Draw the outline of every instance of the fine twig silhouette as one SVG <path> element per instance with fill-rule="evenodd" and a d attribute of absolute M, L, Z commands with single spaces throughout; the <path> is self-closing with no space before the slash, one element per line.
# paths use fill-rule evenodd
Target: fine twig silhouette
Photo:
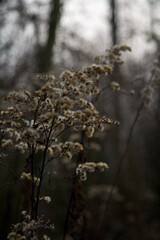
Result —
<path fill-rule="evenodd" d="M 105 218 L 107 214 L 107 212 L 111 203 L 114 189 L 117 183 L 118 178 L 120 174 L 122 166 L 127 154 L 129 147 L 129 146 L 132 136 L 134 130 L 139 117 L 142 110 L 144 106 L 144 104 L 142 101 L 138 109 L 135 117 L 131 126 L 127 140 L 125 149 L 119 161 L 118 166 L 114 180 L 112 184 L 111 189 L 109 193 L 109 195 L 105 203 L 105 205 L 102 211 L 96 232 L 94 240 L 99 240 L 101 235 L 100 234 L 103 223 Z"/>

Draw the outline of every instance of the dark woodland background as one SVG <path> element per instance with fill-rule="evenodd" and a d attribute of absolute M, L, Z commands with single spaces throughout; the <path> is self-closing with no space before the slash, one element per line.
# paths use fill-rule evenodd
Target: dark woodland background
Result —
<path fill-rule="evenodd" d="M 75 70 L 93 63 L 95 55 L 104 53 L 106 49 L 116 44 L 127 44 L 132 47 L 132 53 L 127 53 L 123 56 L 125 63 L 121 66 L 117 66 L 110 80 L 119 82 L 122 88 L 129 92 L 134 89 L 136 93 L 140 92 L 150 79 L 151 73 L 160 50 L 160 17 L 157 13 L 160 8 L 160 2 L 156 0 L 136 1 L 122 0 L 118 1 L 114 0 L 99 1 L 95 4 L 90 1 L 73 1 L 48 0 L 44 1 L 40 0 L 31 1 L 19 0 L 0 0 L 0 94 L 2 99 L 11 89 L 20 89 L 26 85 L 34 88 L 38 87 L 34 77 L 36 73 L 51 73 L 57 76 L 65 69 Z M 84 184 L 86 221 L 83 239 L 94 239 L 97 229 L 98 220 L 101 216 L 119 167 L 120 161 L 128 144 L 127 152 L 121 163 L 120 170 L 108 209 L 105 214 L 104 220 L 100 235 L 100 240 L 128 240 L 160 240 L 160 96 L 157 91 L 150 107 L 144 107 L 140 112 L 133 131 L 128 143 L 127 140 L 142 101 L 140 95 L 133 95 L 106 90 L 101 94 L 96 103 L 96 107 L 110 118 L 120 121 L 120 127 L 110 127 L 100 136 L 96 136 L 87 142 L 87 146 L 94 146 L 87 153 L 87 159 L 92 162 L 96 159 L 109 163 L 109 170 L 102 174 L 97 173 L 90 175 Z M 53 200 L 48 206 L 41 204 L 41 213 L 47 215 L 53 222 L 55 226 L 54 239 L 60 239 L 62 235 L 68 201 L 71 189 L 71 178 L 69 166 L 59 162 L 48 174 L 44 188 L 44 192 L 50 194 Z M 19 218 L 24 199 L 23 187 L 14 178 L 7 169 L 0 165 L 0 239 L 5 239 L 12 223 L 16 223 Z M 92 25 L 95 36 L 92 40 L 86 38 L 87 33 L 82 26 L 74 22 L 74 16 L 82 14 L 83 24 L 87 25 L 89 20 L 89 12 L 93 5 L 98 7 L 101 3 L 105 6 L 106 14 L 102 21 L 104 27 L 97 30 L 96 17 Z M 23 167 L 23 156 L 14 152 L 7 160 L 8 164 L 17 174 L 21 174 Z M 65 25 L 65 14 L 67 14 L 67 5 L 74 3 L 74 14 L 69 16 Z M 101 12 L 96 14 L 101 18 Z"/>

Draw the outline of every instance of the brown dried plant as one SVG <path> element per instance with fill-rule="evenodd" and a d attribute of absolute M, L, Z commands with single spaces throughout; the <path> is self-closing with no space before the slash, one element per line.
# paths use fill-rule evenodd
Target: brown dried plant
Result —
<path fill-rule="evenodd" d="M 45 74 L 37 76 L 37 81 L 45 81 L 44 85 L 38 90 L 32 92 L 25 89 L 19 92 L 11 91 L 5 99 L 8 105 L 7 109 L 1 111 L 0 116 L 1 147 L 0 160 L 2 165 L 7 166 L 5 162 L 8 148 L 19 151 L 27 157 L 24 161 L 24 167 L 25 171 L 21 173 L 21 176 L 16 175 L 12 169 L 8 168 L 24 186 L 30 205 L 28 213 L 26 209 L 22 209 L 23 218 L 21 222 L 13 226 L 8 236 L 9 240 L 24 239 L 38 239 L 37 229 L 41 227 L 48 228 L 53 231 L 54 227 L 48 220 L 46 223 L 42 216 L 39 216 L 39 205 L 41 201 L 45 201 L 46 203 L 50 203 L 52 197 L 48 196 L 43 196 L 42 187 L 45 176 L 45 171 L 47 164 L 56 159 L 71 159 L 73 154 L 79 153 L 77 162 L 75 164 L 75 175 L 73 183 L 73 189 L 68 210 L 63 238 L 66 239 L 67 233 L 67 227 L 71 211 L 76 209 L 72 206 L 77 204 L 73 200 L 73 195 L 77 194 L 77 184 L 81 184 L 86 180 L 88 172 L 93 172 L 97 169 L 102 171 L 108 168 L 107 162 L 87 162 L 83 158 L 83 137 L 81 142 L 61 141 L 62 134 L 69 129 L 73 132 L 75 131 L 82 132 L 82 136 L 92 137 L 95 131 L 104 131 L 104 124 L 119 125 L 118 121 L 112 120 L 106 116 L 102 116 L 96 109 L 92 101 L 99 92 L 98 81 L 102 75 L 106 76 L 111 74 L 116 63 L 122 63 L 121 56 L 121 51 L 132 50 L 127 45 L 117 46 L 107 51 L 107 55 L 97 58 L 99 65 L 94 64 L 80 71 L 72 72 L 67 70 L 62 73 L 58 80 L 53 75 Z M 115 90 L 119 90 L 119 84 L 114 81 L 111 85 L 111 89 Z M 39 152 L 42 159 L 37 162 L 36 157 Z M 51 239 L 44 234 L 41 239 L 47 240 Z M 26 180 L 30 182 L 30 187 L 26 184 Z"/>

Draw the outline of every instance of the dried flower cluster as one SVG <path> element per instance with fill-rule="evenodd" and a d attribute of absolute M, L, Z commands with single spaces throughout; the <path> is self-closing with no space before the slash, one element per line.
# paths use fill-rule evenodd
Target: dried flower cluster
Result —
<path fill-rule="evenodd" d="M 114 91 L 119 91 L 120 90 L 120 86 L 118 82 L 112 81 L 110 84 L 111 89 Z"/>
<path fill-rule="evenodd" d="M 45 197 L 41 197 L 40 200 L 44 200 L 48 205 L 51 201 L 51 197 L 49 196 L 43 196 Z"/>
<path fill-rule="evenodd" d="M 27 179 L 26 180 L 32 181 L 32 178 L 31 173 L 22 172 L 21 179 L 23 180 Z M 35 177 L 33 179 L 35 184 L 37 185 L 35 186 L 38 186 L 40 182 L 40 178 Z"/>
<path fill-rule="evenodd" d="M 105 55 L 97 56 L 95 59 L 98 64 L 107 64 L 112 67 L 113 71 L 117 64 L 123 64 L 124 62 L 121 57 L 122 56 L 122 52 L 129 51 L 133 51 L 130 49 L 132 48 L 127 45 L 116 45 L 111 48 L 106 50 L 106 54 Z M 109 85 L 113 92 L 114 91 L 119 91 L 121 90 L 120 85 L 118 82 L 114 81 L 112 81 Z"/>
<path fill-rule="evenodd" d="M 91 102 L 87 100 L 88 96 L 98 93 L 95 80 L 99 78 L 100 74 L 111 74 L 111 67 L 104 65 L 94 65 L 83 70 L 75 73 L 67 71 L 62 73 L 60 80 L 56 80 L 52 76 L 49 80 L 41 89 L 31 93 L 26 90 L 20 93 L 12 92 L 7 96 L 7 99 L 11 100 L 14 105 L 10 107 L 5 111 L 1 111 L 1 125 L 3 125 L 2 132 L 8 137 L 2 141 L 2 147 L 14 147 L 23 153 L 29 150 L 31 146 L 34 147 L 35 152 L 45 149 L 46 145 L 45 145 L 48 135 L 50 135 L 47 151 L 52 156 L 66 156 L 71 159 L 70 152 L 82 151 L 82 146 L 78 145 L 78 143 L 57 143 L 57 138 L 65 129 L 72 127 L 78 131 L 82 130 L 85 131 L 88 137 L 92 137 L 95 129 L 103 130 L 103 124 L 118 124 L 118 122 L 111 120 L 104 115 L 102 118 Z"/>
<path fill-rule="evenodd" d="M 91 172 L 93 172 L 97 169 L 102 172 L 109 167 L 108 166 L 106 163 L 101 162 L 97 163 L 91 162 L 87 162 L 83 164 L 79 164 L 76 170 L 76 174 L 79 175 L 81 181 L 85 181 L 87 178 L 87 172 L 93 173 Z"/>
<path fill-rule="evenodd" d="M 106 63 L 112 67 L 113 69 L 115 66 L 115 64 L 122 64 L 124 63 L 122 59 L 121 58 L 122 52 L 129 51 L 131 51 L 131 47 L 130 47 L 127 45 L 117 45 L 113 46 L 111 49 L 107 49 L 106 52 L 106 53 L 107 54 L 96 57 L 96 61 L 101 63 Z"/>
<path fill-rule="evenodd" d="M 13 224 L 12 230 L 8 235 L 7 239 L 12 240 L 38 240 L 38 237 L 36 233 L 37 229 L 42 228 L 48 229 L 52 231 L 54 230 L 54 226 L 47 220 L 47 221 L 41 217 L 42 218 L 38 218 L 35 222 L 35 220 L 31 219 L 30 215 L 27 215 L 25 211 L 22 212 L 23 218 L 22 222 L 18 223 L 14 225 Z M 43 235 L 42 240 L 51 240 L 47 235 Z"/>

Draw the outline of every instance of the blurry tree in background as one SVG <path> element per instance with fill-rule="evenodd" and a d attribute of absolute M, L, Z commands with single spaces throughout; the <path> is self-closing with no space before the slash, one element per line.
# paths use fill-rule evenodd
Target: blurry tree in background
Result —
<path fill-rule="evenodd" d="M 0 18 L 1 23 L 0 27 L 1 35 L 0 49 L 1 55 L 1 69 L 0 76 L 1 88 L 10 88 L 16 84 L 17 82 L 28 81 L 28 79 L 34 73 L 49 72 L 53 66 L 53 55 L 57 29 L 59 21 L 61 16 L 62 8 L 62 4 L 60 0 L 54 1 L 39 1 L 29 2 L 23 0 L 19 1 L 0 1 L 1 9 L 1 13 Z"/>
<path fill-rule="evenodd" d="M 44 47 L 40 47 L 39 52 L 40 52 L 39 57 L 39 65 L 38 72 L 47 72 L 51 70 L 52 64 L 53 53 L 54 49 L 53 48 L 55 43 L 56 37 L 56 32 L 61 13 L 61 4 L 60 0 L 54 1 L 56 0 L 52 0 L 49 7 L 50 9 L 50 13 L 49 17 L 48 28 L 47 39 L 45 44 Z"/>
<path fill-rule="evenodd" d="M 118 25 L 117 16 L 117 4 L 115 0 L 110 0 L 111 14 L 111 22 L 110 20 L 111 24 L 111 33 L 112 41 L 112 45 L 116 45 L 118 43 L 117 38 L 117 34 L 118 36 L 117 31 L 117 23 Z"/>

